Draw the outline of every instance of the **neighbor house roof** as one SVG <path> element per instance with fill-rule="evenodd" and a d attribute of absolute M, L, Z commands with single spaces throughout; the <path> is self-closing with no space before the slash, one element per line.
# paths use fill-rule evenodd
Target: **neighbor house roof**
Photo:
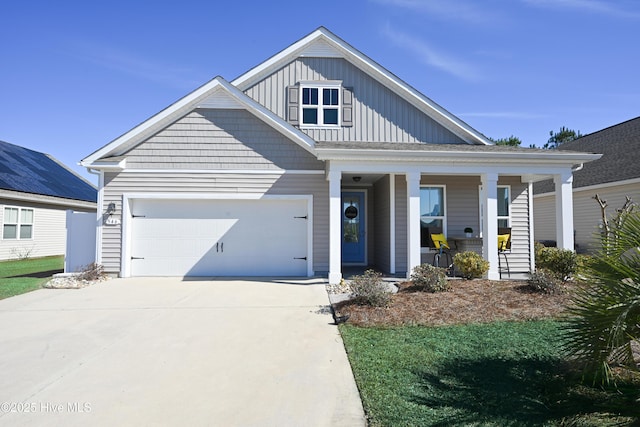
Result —
<path fill-rule="evenodd" d="M 592 153 L 600 153 L 604 155 L 598 160 L 585 164 L 581 170 L 574 172 L 573 188 L 577 188 L 640 178 L 640 116 L 619 124 L 612 126 L 560 145 L 557 151 L 578 151 Z M 545 181 L 535 184 L 534 189 L 535 194 L 540 194 L 555 191 L 552 181 Z"/>
<path fill-rule="evenodd" d="M 96 188 L 49 155 L 5 142 L 0 140 L 0 190 L 70 199 L 95 203 L 97 199 L 97 193 Z"/>

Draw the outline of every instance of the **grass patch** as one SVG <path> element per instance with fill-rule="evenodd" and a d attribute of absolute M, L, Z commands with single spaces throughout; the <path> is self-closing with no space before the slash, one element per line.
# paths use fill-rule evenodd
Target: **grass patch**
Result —
<path fill-rule="evenodd" d="M 636 400 L 640 397 L 638 384 L 619 384 L 618 390 L 595 389 L 581 385 L 579 373 L 572 372 L 560 353 L 561 337 L 558 321 L 509 322 L 433 327 L 360 328 L 346 324 L 340 328 L 368 418 L 371 426 L 446 426 L 451 425 L 508 426 L 571 425 L 575 426 L 606 425 L 627 425 L 640 422 L 640 408 Z"/>
<path fill-rule="evenodd" d="M 53 271 L 59 271 L 63 269 L 64 259 L 63 255 L 22 260 L 16 260 L 0 262 L 0 299 L 2 299 L 28 292 L 41 288 L 42 284 L 49 280 Z"/>

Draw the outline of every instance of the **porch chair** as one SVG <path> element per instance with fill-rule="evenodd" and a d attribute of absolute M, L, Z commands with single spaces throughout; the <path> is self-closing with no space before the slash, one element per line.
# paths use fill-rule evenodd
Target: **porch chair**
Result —
<path fill-rule="evenodd" d="M 510 270 L 507 255 L 511 253 L 511 228 L 507 227 L 498 227 L 498 250 L 499 272 L 499 276 L 501 280 L 502 278 L 503 268 L 501 264 L 501 254 L 504 259 L 506 266 L 506 270 L 510 279 Z"/>
<path fill-rule="evenodd" d="M 450 245 L 449 244 L 440 227 L 429 227 L 427 231 L 428 238 L 427 243 L 430 250 L 434 252 L 433 266 L 439 267 L 442 259 L 444 257 L 446 264 L 446 271 L 452 275 L 454 274 L 454 268 Z"/>

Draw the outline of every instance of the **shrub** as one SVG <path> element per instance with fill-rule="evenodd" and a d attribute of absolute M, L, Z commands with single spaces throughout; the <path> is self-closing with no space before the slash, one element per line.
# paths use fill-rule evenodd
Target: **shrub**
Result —
<path fill-rule="evenodd" d="M 532 273 L 530 277 L 527 281 L 528 286 L 534 291 L 549 294 L 559 293 L 562 290 L 561 285 L 562 281 L 558 278 L 557 274 L 546 269 L 539 269 Z"/>
<path fill-rule="evenodd" d="M 454 259 L 454 264 L 464 278 L 470 279 L 483 277 L 489 269 L 489 262 L 482 258 L 482 256 L 475 252 L 471 251 L 466 251 L 455 254 Z"/>
<path fill-rule="evenodd" d="M 545 269 L 556 274 L 561 281 L 566 282 L 575 272 L 578 264 L 577 257 L 574 251 L 566 249 L 562 249 L 550 247 L 536 247 L 536 266 L 541 269 Z"/>
<path fill-rule="evenodd" d="M 104 267 L 100 264 L 94 262 L 84 267 L 77 277 L 79 280 L 92 281 L 100 280 L 105 279 L 107 275 L 104 271 Z"/>
<path fill-rule="evenodd" d="M 410 278 L 414 286 L 422 288 L 427 291 L 432 292 L 446 291 L 449 287 L 449 283 L 446 277 L 446 270 L 440 267 L 436 267 L 429 264 L 421 264 L 413 269 L 412 273 Z"/>
<path fill-rule="evenodd" d="M 351 281 L 350 287 L 355 297 L 363 304 L 370 305 L 376 307 L 384 307 L 388 306 L 391 296 L 389 291 L 386 285 L 382 279 L 382 275 L 374 270 L 368 270 L 362 275 L 354 276 Z"/>

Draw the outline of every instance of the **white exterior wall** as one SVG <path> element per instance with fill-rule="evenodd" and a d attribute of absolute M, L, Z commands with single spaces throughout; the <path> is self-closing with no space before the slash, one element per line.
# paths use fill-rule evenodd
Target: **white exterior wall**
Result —
<path fill-rule="evenodd" d="M 61 255 L 65 254 L 66 240 L 66 209 L 50 207 L 43 205 L 34 205 L 26 202 L 8 201 L 4 200 L 0 202 L 0 260 L 6 260 L 15 259 L 21 256 L 38 257 Z M 34 209 L 33 238 L 24 240 L 20 239 L 7 239 L 6 241 L 2 235 L 4 222 L 4 207 L 21 207 Z"/>

